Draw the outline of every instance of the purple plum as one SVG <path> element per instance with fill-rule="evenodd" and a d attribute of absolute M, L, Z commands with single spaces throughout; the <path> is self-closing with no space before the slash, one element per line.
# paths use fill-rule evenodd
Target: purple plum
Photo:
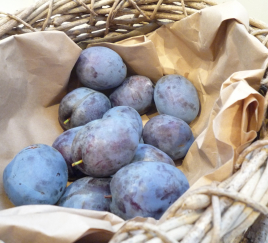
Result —
<path fill-rule="evenodd" d="M 21 150 L 5 168 L 3 174 L 3 183 L 5 192 L 12 203 L 16 206 L 36 204 L 48 204 L 55 205 L 57 202 L 64 192 L 67 184 L 68 176 L 68 171 L 66 163 L 61 153 L 52 147 L 44 144 L 33 144 Z"/>
<path fill-rule="evenodd" d="M 79 127 L 72 128 L 66 131 L 65 131 L 56 138 L 52 145 L 52 147 L 56 149 L 61 153 L 65 160 L 68 168 L 68 179 L 69 181 L 73 181 L 82 177 L 86 176 L 85 174 L 81 172 L 78 168 L 72 166 L 73 161 L 72 160 L 72 156 L 71 151 L 72 143 L 76 134 L 83 126 L 79 126 Z"/>
<path fill-rule="evenodd" d="M 67 187 L 64 193 L 60 199 L 57 204 L 59 206 L 73 208 L 93 210 L 102 211 L 110 211 L 110 205 L 111 201 L 110 194 L 110 184 L 111 178 L 95 178 L 87 176 L 79 179 L 75 181 Z"/>
<path fill-rule="evenodd" d="M 82 160 L 82 163 L 75 165 L 84 173 L 93 177 L 107 177 L 113 175 L 117 170 L 131 162 L 139 143 L 139 135 L 132 125 L 128 125 L 124 119 L 116 117 L 110 117 L 108 118 L 98 119 L 87 124 L 79 131 L 74 139 L 72 146 L 72 157 L 73 161 L 78 161 Z"/>
<path fill-rule="evenodd" d="M 125 79 L 123 83 L 112 92 L 109 97 L 110 101 L 111 101 L 112 107 L 119 106 L 129 106 L 135 109 L 141 116 L 145 113 L 151 108 L 153 104 L 154 86 L 151 80 L 147 77 L 139 75 L 134 75 Z"/>
<path fill-rule="evenodd" d="M 174 74 L 164 76 L 157 81 L 154 91 L 154 100 L 157 110 L 159 114 L 165 114 L 169 115 L 174 116 L 183 120 L 188 124 L 195 119 L 199 112 L 200 103 L 197 91 L 195 87 L 189 80 L 184 77 L 180 75 Z"/>
<path fill-rule="evenodd" d="M 107 96 L 100 92 L 85 87 L 77 88 L 64 96 L 60 103 L 59 108 L 59 121 L 61 125 L 65 130 L 76 127 L 84 125 L 89 122 L 96 119 L 102 118 L 103 114 L 111 108 L 111 103 Z"/>
<path fill-rule="evenodd" d="M 141 117 L 137 111 L 133 108 L 129 106 L 117 106 L 108 110 L 103 116 L 103 118 L 113 117 L 115 116 L 127 119 L 128 123 L 132 124 L 137 131 L 140 137 L 142 136 L 143 125 Z"/>
<path fill-rule="evenodd" d="M 140 143 L 137 148 L 136 152 L 131 162 L 131 163 L 141 161 L 147 161 L 151 162 L 152 161 L 159 161 L 175 166 L 175 164 L 171 157 L 166 154 L 166 153 L 155 147 L 149 144 L 144 144 Z"/>
<path fill-rule="evenodd" d="M 96 46 L 94 47 L 90 47 L 82 51 L 77 61 L 76 66 L 76 71 L 78 78 L 83 85 L 89 88 L 96 90 L 105 90 L 109 89 L 114 88 L 120 85 L 126 77 L 127 73 L 127 69 L 121 57 L 116 52 L 109 48 L 100 46 Z"/>
<path fill-rule="evenodd" d="M 143 129 L 143 137 L 144 143 L 152 145 L 161 150 L 171 157 L 174 160 L 176 160 L 184 157 L 188 151 L 194 140 L 194 137 L 190 127 L 186 122 L 179 118 L 173 116 L 162 114 L 151 118 L 145 125 Z"/>
<path fill-rule="evenodd" d="M 146 162 L 142 161 L 140 162 L 135 162 L 125 166 L 118 171 L 112 178 L 110 185 L 112 200 L 111 207 L 110 205 L 111 212 L 125 220 L 131 219 L 137 216 L 146 217 L 152 217 L 158 220 L 168 208 L 170 206 L 190 187 L 187 179 L 183 173 L 177 168 L 169 164 L 161 162 Z"/>

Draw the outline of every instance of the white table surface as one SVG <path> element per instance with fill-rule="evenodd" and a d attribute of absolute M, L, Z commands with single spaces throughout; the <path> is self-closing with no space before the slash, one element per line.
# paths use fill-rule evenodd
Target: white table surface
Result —
<path fill-rule="evenodd" d="M 268 0 L 236 0 L 238 1 L 246 8 L 249 14 L 249 16 L 257 19 L 263 21 L 268 24 Z M 36 1 L 37 0 L 0 0 L 0 11 L 12 13 L 17 10 L 28 6 Z M 213 1 L 220 2 L 231 1 L 229 0 L 215 0 Z"/>

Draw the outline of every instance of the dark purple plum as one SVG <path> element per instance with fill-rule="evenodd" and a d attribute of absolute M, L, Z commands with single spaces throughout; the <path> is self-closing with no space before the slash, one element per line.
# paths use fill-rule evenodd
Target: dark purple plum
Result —
<path fill-rule="evenodd" d="M 188 151 L 194 140 L 193 134 L 188 124 L 181 119 L 173 116 L 162 114 L 151 118 L 145 125 L 143 129 L 143 137 L 144 143 L 152 145 L 161 150 L 171 157 L 174 160 L 176 160 L 184 157 Z"/>
<path fill-rule="evenodd" d="M 118 87 L 110 94 L 109 98 L 113 107 L 118 106 L 129 106 L 135 109 L 141 115 L 147 112 L 151 107 L 153 103 L 154 87 L 154 86 L 151 80 L 147 77 L 139 75 L 134 75 L 125 79 L 122 84 Z"/>
<path fill-rule="evenodd" d="M 128 125 L 124 119 L 116 117 L 111 117 L 107 118 L 104 118 L 90 122 L 87 124 L 79 131 L 74 139 L 72 146 L 72 157 L 73 161 L 83 161 L 83 163 L 76 165 L 82 172 L 93 177 L 107 177 L 114 174 L 117 170 L 131 162 L 139 143 L 139 135 L 132 125 Z"/>
<path fill-rule="evenodd" d="M 73 181 L 82 177 L 86 176 L 85 174 L 81 172 L 78 168 L 72 166 L 73 161 L 72 160 L 72 156 L 71 151 L 72 143 L 76 134 L 83 126 L 79 126 L 79 127 L 72 128 L 66 131 L 65 131 L 56 138 L 52 145 L 52 147 L 56 149 L 61 153 L 65 160 L 67 165 L 68 171 L 68 179 L 69 181 Z"/>
<path fill-rule="evenodd" d="M 103 114 L 111 108 L 111 103 L 107 96 L 100 92 L 85 87 L 81 87 L 76 89 L 65 95 L 60 103 L 59 108 L 59 121 L 61 125 L 65 130 L 76 127 L 84 125 L 89 122 L 93 120 L 102 118 Z M 69 120 L 66 124 L 65 122 L 68 118 Z"/>
<path fill-rule="evenodd" d="M 3 183 L 6 194 L 12 203 L 16 206 L 35 204 L 56 204 L 59 199 L 63 194 L 67 184 L 68 176 L 68 171 L 66 163 L 61 153 L 52 147 L 44 144 L 36 144 L 29 146 L 20 151 L 6 167 L 3 173 Z"/>
<path fill-rule="evenodd" d="M 117 106 L 108 110 L 103 116 L 103 118 L 107 118 L 117 116 L 115 117 L 120 117 L 128 120 L 128 123 L 132 124 L 137 131 L 140 137 L 142 136 L 143 125 L 141 117 L 139 113 L 133 108 L 129 106 Z"/>
<path fill-rule="evenodd" d="M 74 162 L 79 161 L 82 157 L 82 149 L 84 146 L 85 145 L 84 142 L 88 135 L 89 137 L 95 125 L 98 125 L 101 121 L 101 119 L 97 119 L 90 122 L 85 125 L 78 131 L 73 140 L 72 146 L 71 147 L 71 151 L 72 159 Z M 77 169 L 81 171 L 84 174 L 81 170 L 80 166 L 75 166 L 76 168 Z M 90 171 L 87 171 L 86 175 L 91 176 L 93 175 L 88 172 Z"/>
<path fill-rule="evenodd" d="M 174 74 L 164 76 L 157 81 L 154 91 L 154 100 L 157 110 L 159 114 L 165 114 L 174 116 L 179 118 L 183 120 L 188 124 L 195 119 L 199 112 L 200 102 L 199 104 L 199 99 L 197 91 L 195 87 L 189 80 L 184 77 L 180 75 Z"/>
<path fill-rule="evenodd" d="M 112 178 L 110 185 L 112 200 L 111 207 L 110 205 L 111 212 L 125 220 L 131 219 L 137 216 L 146 217 L 151 217 L 157 219 L 159 219 L 168 208 L 170 206 L 190 187 L 187 179 L 183 173 L 177 168 L 169 164 L 161 162 L 142 162 L 135 162 L 125 166 L 118 171 Z"/>
<path fill-rule="evenodd" d="M 82 51 L 77 61 L 76 66 L 76 71 L 78 78 L 83 85 L 89 88 L 96 90 L 105 90 L 109 89 L 114 88 L 120 85 L 126 77 L 127 73 L 127 69 L 121 57 L 116 52 L 109 48 L 100 46 L 96 46 L 94 47 L 90 47 Z"/>
<path fill-rule="evenodd" d="M 64 193 L 60 199 L 57 204 L 59 206 L 71 208 L 86 209 L 90 210 L 105 211 L 110 211 L 110 205 L 111 201 L 110 194 L 110 184 L 111 178 L 95 178 L 87 176 L 79 179 L 75 181 L 67 187 Z"/>
<path fill-rule="evenodd" d="M 141 161 L 147 161 L 149 162 L 154 161 L 158 161 L 169 164 L 175 166 L 175 164 L 171 157 L 166 154 L 166 153 L 155 147 L 149 144 L 142 144 L 140 143 L 137 148 L 136 152 L 131 162 L 131 163 Z"/>

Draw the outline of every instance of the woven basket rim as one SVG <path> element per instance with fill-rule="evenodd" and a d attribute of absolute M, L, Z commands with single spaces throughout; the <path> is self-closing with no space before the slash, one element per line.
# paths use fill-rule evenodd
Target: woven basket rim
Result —
<path fill-rule="evenodd" d="M 0 19 L 0 40 L 9 36 L 38 31 L 57 30 L 65 32 L 69 37 L 83 49 L 89 44 L 99 42 L 114 42 L 138 35 L 147 34 L 153 31 L 168 22 L 173 22 L 178 21 L 204 8 L 220 4 L 211 0 L 141 0 L 137 1 L 131 0 L 79 0 L 75 1 L 71 0 L 39 0 L 30 6 L 17 11 L 13 14 L 1 12 L 2 16 Z M 249 18 L 249 33 L 258 39 L 262 44 L 268 48 L 268 24 L 254 18 Z"/>

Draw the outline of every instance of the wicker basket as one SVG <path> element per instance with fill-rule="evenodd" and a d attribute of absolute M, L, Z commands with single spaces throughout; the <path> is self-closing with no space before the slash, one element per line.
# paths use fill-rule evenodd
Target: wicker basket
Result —
<path fill-rule="evenodd" d="M 115 234 L 109 243 L 126 242 L 168 243 L 175 242 L 192 243 L 227 242 L 247 242 L 245 234 L 249 227 L 258 222 L 257 217 L 268 214 L 268 210 L 266 206 L 268 202 L 268 169 L 267 165 L 268 151 L 268 140 L 260 139 L 244 150 L 236 162 L 237 172 L 225 181 L 189 191 L 173 204 L 161 219 L 157 225 L 146 223 L 140 223 L 130 220 Z M 70 38 L 82 48 L 86 48 L 88 44 L 100 42 L 116 42 L 130 37 L 149 33 L 166 23 L 178 21 L 200 10 L 218 4 L 209 0 L 181 0 L 120 0 L 40 0 L 31 6 L 11 14 L 0 12 L 5 17 L 0 17 L 0 40 L 13 35 L 39 31 L 57 30 L 65 32 Z M 250 25 L 249 32 L 259 40 L 268 48 L 268 25 L 257 20 L 250 18 Z M 262 81 L 266 93 L 266 85 L 268 78 L 265 76 Z M 265 123 L 262 132 L 262 138 L 266 137 Z M 258 242 L 266 242 L 265 238 L 260 238 Z M 263 232 L 260 228 L 261 237 L 266 237 Z M 251 197 L 245 196 L 250 194 Z"/>
<path fill-rule="evenodd" d="M 166 23 L 178 21 L 202 9 L 211 6 L 218 4 L 210 0 L 140 0 L 136 1 L 132 0 L 75 0 L 40 0 L 33 5 L 25 9 L 20 10 L 13 14 L 0 12 L 4 17 L 0 18 L 0 39 L 17 34 L 27 33 L 35 31 L 41 31 L 56 30 L 65 32 L 71 39 L 84 49 L 89 44 L 99 42 L 116 42 L 130 37 L 149 33 Z M 250 33 L 260 40 L 268 48 L 268 25 L 260 21 L 250 18 Z"/>

